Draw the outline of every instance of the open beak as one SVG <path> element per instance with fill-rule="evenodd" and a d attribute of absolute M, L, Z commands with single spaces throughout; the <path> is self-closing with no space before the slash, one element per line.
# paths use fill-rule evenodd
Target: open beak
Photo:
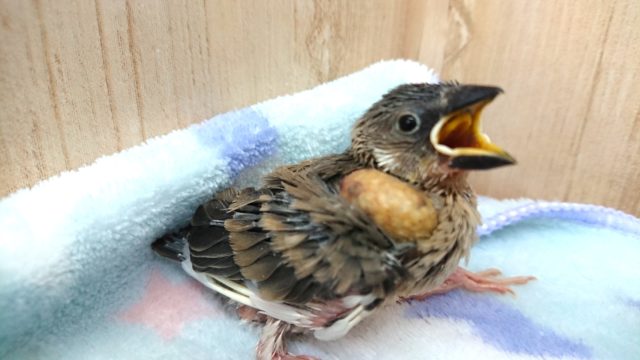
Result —
<path fill-rule="evenodd" d="M 445 159 L 449 168 L 464 170 L 477 170 L 488 169 L 516 163 L 515 159 L 500 147 L 491 142 L 488 136 L 481 131 L 480 116 L 483 108 L 503 91 L 498 87 L 480 86 L 460 86 L 456 92 L 451 94 L 448 103 L 449 112 L 441 118 L 439 122 L 435 125 L 430 133 L 430 141 L 438 153 Z"/>

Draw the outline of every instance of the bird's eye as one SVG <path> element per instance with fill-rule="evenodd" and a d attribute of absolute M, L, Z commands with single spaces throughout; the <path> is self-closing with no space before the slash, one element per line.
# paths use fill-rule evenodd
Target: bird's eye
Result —
<path fill-rule="evenodd" d="M 420 119 L 414 115 L 408 114 L 401 116 L 398 120 L 397 124 L 397 128 L 402 132 L 406 134 L 411 134 L 415 132 L 419 128 L 420 124 Z"/>

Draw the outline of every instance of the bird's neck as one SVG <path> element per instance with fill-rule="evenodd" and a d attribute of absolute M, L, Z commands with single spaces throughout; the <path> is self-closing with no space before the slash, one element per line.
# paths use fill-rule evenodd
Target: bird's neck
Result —
<path fill-rule="evenodd" d="M 372 151 L 363 151 L 360 147 L 352 146 L 346 150 L 343 155 L 352 159 L 363 167 L 375 168 L 388 173 L 404 181 L 420 188 L 432 194 L 453 195 L 462 195 L 472 192 L 467 180 L 468 176 L 468 172 L 464 171 L 454 170 L 442 165 L 439 161 L 429 160 L 415 164 L 415 167 L 407 170 L 403 176 L 394 172 L 393 169 L 387 169 L 378 164 L 374 156 Z"/>
<path fill-rule="evenodd" d="M 467 180 L 468 176 L 468 172 L 445 173 L 434 172 L 432 175 L 425 177 L 421 185 L 422 188 L 426 191 L 433 194 L 450 195 L 463 195 L 471 192 L 470 186 Z"/>
<path fill-rule="evenodd" d="M 364 167 L 376 168 L 376 162 L 373 156 L 371 151 L 363 151 L 363 145 L 356 144 L 346 149 L 343 155 L 350 158 L 361 166 Z"/>

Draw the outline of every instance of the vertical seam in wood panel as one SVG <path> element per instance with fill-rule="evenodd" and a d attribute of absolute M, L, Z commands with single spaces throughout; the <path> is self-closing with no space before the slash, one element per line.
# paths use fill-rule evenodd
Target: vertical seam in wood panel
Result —
<path fill-rule="evenodd" d="M 602 62 L 605 50 L 605 45 L 608 39 L 611 23 L 615 9 L 615 5 L 611 5 L 611 11 L 607 19 L 605 31 L 600 45 L 600 49 L 596 63 L 594 74 L 591 81 L 591 86 L 587 100 L 585 117 L 581 123 L 579 128 L 573 138 L 578 140 L 574 148 L 573 161 L 571 161 L 568 173 L 570 177 L 570 180 L 563 196 L 563 200 L 568 199 L 570 192 L 574 185 L 576 178 L 574 175 L 577 164 L 578 152 L 582 145 L 583 135 L 588 121 L 589 115 L 593 107 L 594 103 L 597 85 L 600 80 L 602 72 Z M 582 181 L 585 179 L 577 179 Z"/>
<path fill-rule="evenodd" d="M 197 81 L 196 76 L 194 70 L 196 66 L 194 62 L 195 57 L 193 50 L 194 40 L 193 42 L 192 36 L 191 21 L 186 21 L 189 55 L 190 65 L 191 83 L 192 89 L 198 88 L 196 85 Z M 185 13 L 189 14 L 189 8 L 185 3 Z M 193 119 L 188 119 L 191 120 Z"/>
<path fill-rule="evenodd" d="M 113 86 L 111 79 L 112 73 L 110 63 L 108 59 L 108 53 L 104 43 L 104 27 L 103 18 L 98 0 L 94 0 L 94 4 L 95 8 L 99 39 L 101 52 L 102 62 L 104 70 L 105 82 L 111 117 L 111 121 L 115 136 L 116 136 L 117 150 L 122 150 L 123 146 L 120 131 L 115 118 L 116 111 L 113 96 Z"/>
<path fill-rule="evenodd" d="M 205 32 L 205 36 L 207 55 L 206 63 L 207 75 L 207 89 L 211 90 L 211 79 L 213 75 L 211 68 L 211 59 L 212 61 L 210 46 L 209 30 L 208 21 L 208 15 L 207 4 L 206 0 L 203 0 L 204 18 Z M 211 103 L 213 96 L 210 90 L 206 96 L 207 100 L 207 108 L 208 110 L 207 115 L 210 115 L 212 110 L 216 107 Z"/>
<path fill-rule="evenodd" d="M 420 54 L 422 45 L 420 40 L 415 52 L 410 54 L 406 50 L 411 46 L 407 43 L 412 39 L 408 39 L 410 30 L 411 29 L 408 25 L 404 27 L 404 32 L 402 36 L 402 42 L 401 46 L 402 52 L 405 56 L 411 59 L 419 59 Z M 416 10 L 411 6 L 411 2 L 406 2 L 405 5 L 403 22 L 408 22 L 411 17 L 412 12 Z M 416 34 L 415 39 L 421 40 L 424 35 L 424 22 L 420 24 L 419 30 L 419 34 Z"/>
<path fill-rule="evenodd" d="M 172 22 L 171 9 L 167 12 L 167 23 L 169 27 L 168 29 L 170 50 L 169 53 L 170 54 L 169 59 L 171 63 L 172 76 L 171 76 L 174 101 L 174 112 L 176 125 L 174 125 L 174 129 L 177 129 L 183 127 L 180 121 L 179 111 L 180 112 L 179 106 L 180 102 L 176 97 L 178 93 L 178 88 L 177 90 L 178 82 L 178 74 L 175 56 L 175 47 L 174 45 L 176 33 L 175 35 Z M 189 22 L 187 20 L 187 25 Z"/>
<path fill-rule="evenodd" d="M 458 15 L 461 24 L 460 28 L 452 29 L 449 26 L 450 31 L 455 30 L 461 32 L 461 37 L 462 41 L 458 48 L 450 54 L 443 54 L 443 73 L 446 64 L 454 61 L 464 50 L 471 42 L 471 34 L 473 33 L 471 29 L 472 19 L 471 15 L 468 12 L 464 3 L 459 0 L 451 0 L 449 3 L 449 14 L 452 16 Z M 445 46 L 445 52 L 447 47 Z"/>
<path fill-rule="evenodd" d="M 625 143 L 635 143 L 636 141 L 634 138 L 639 136 L 640 132 L 640 107 L 639 107 L 637 112 L 630 118 L 634 119 L 634 124 L 625 141 Z"/>
<path fill-rule="evenodd" d="M 139 60 L 136 54 L 136 46 L 133 33 L 134 29 L 134 24 L 132 10 L 130 1 L 126 1 L 125 5 L 127 22 L 127 30 L 129 51 L 132 58 L 133 69 L 134 73 L 134 82 L 136 105 L 142 137 L 146 140 L 147 138 L 143 116 L 144 112 L 142 107 L 144 106 L 141 91 Z"/>
<path fill-rule="evenodd" d="M 2 150 L 8 161 L 6 163 L 8 170 L 12 165 L 20 171 L 15 174 L 9 170 L 2 174 L 9 185 L 6 189 L 2 189 L 0 196 L 5 195 L 21 187 L 30 185 L 39 180 L 48 173 L 45 169 L 45 161 L 41 134 L 42 132 L 38 123 L 38 112 L 31 107 L 27 110 L 30 116 L 24 118 L 31 119 L 30 126 L 30 133 L 34 141 L 31 142 L 32 145 L 23 150 L 35 159 L 34 164 L 38 174 L 33 182 L 32 176 L 35 174 L 29 168 L 30 164 L 25 161 L 21 163 L 21 155 L 12 158 L 9 151 L 10 143 L 2 141 Z M 18 30 L 26 35 L 25 50 L 30 74 L 33 80 L 38 78 L 36 67 L 30 44 L 32 42 L 27 29 L 29 25 L 25 19 L 18 22 L 22 28 Z"/>
<path fill-rule="evenodd" d="M 315 0 L 313 2 L 313 14 L 310 23 L 310 29 L 305 37 L 305 47 L 308 57 L 311 62 L 310 66 L 315 75 L 314 82 L 323 82 L 327 80 L 324 79 L 323 62 L 323 57 L 322 53 L 318 56 L 319 51 L 315 47 L 317 46 L 316 42 L 323 39 L 317 40 L 321 37 L 322 27 L 325 22 L 322 11 L 323 11 L 322 3 Z"/>
<path fill-rule="evenodd" d="M 29 148 L 29 153 L 33 154 L 36 160 L 35 166 L 38 171 L 40 175 L 39 178 L 41 178 L 47 174 L 44 167 L 44 163 L 45 163 L 43 155 L 44 151 L 42 145 L 42 139 L 39 135 L 41 131 L 37 121 L 33 121 L 31 124 L 31 132 L 35 139 L 34 144 L 34 148 Z M 24 173 L 25 178 L 28 180 L 30 173 L 27 169 Z M 24 169 L 25 164 L 18 164 L 19 168 Z M 24 185 L 23 183 L 19 185 Z"/>
<path fill-rule="evenodd" d="M 58 96 L 53 73 L 53 66 L 51 63 L 51 56 L 48 44 L 48 37 L 43 16 L 41 1 L 39 0 L 34 0 L 34 4 L 36 11 L 40 29 L 40 34 L 45 60 L 47 70 L 49 93 L 50 100 L 52 104 L 57 128 L 60 135 L 63 155 L 66 169 L 70 169 L 71 167 L 67 144 L 58 102 Z"/>
<path fill-rule="evenodd" d="M 638 141 L 637 139 L 633 140 L 633 136 L 639 138 L 638 134 L 640 134 L 640 107 L 634 117 L 634 124 L 627 138 L 627 144 L 637 143 Z M 631 206 L 630 210 L 635 216 L 640 216 L 640 196 L 637 195 L 640 191 L 636 191 L 636 196 L 630 196 L 631 199 L 635 198 Z M 625 181 L 634 181 L 638 184 L 638 188 L 640 188 L 640 183 L 638 179 L 628 179 Z M 622 193 L 619 197 L 625 197 L 629 195 Z M 637 165 L 640 166 L 640 164 Z M 621 204 L 621 202 L 618 203 Z"/>

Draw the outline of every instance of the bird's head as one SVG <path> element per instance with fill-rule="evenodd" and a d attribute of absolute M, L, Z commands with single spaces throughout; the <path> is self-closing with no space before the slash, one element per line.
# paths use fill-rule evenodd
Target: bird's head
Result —
<path fill-rule="evenodd" d="M 365 164 L 378 168 L 408 181 L 416 183 L 424 181 L 428 178 L 453 176 L 471 170 L 488 169 L 516 163 L 514 159 L 505 151 L 490 141 L 489 137 L 481 131 L 480 116 L 483 108 L 502 92 L 501 88 L 489 86 L 463 85 L 455 83 L 442 83 L 440 84 L 414 84 L 402 85 L 392 90 L 370 108 L 355 124 L 352 135 L 352 150 L 357 158 Z"/>

